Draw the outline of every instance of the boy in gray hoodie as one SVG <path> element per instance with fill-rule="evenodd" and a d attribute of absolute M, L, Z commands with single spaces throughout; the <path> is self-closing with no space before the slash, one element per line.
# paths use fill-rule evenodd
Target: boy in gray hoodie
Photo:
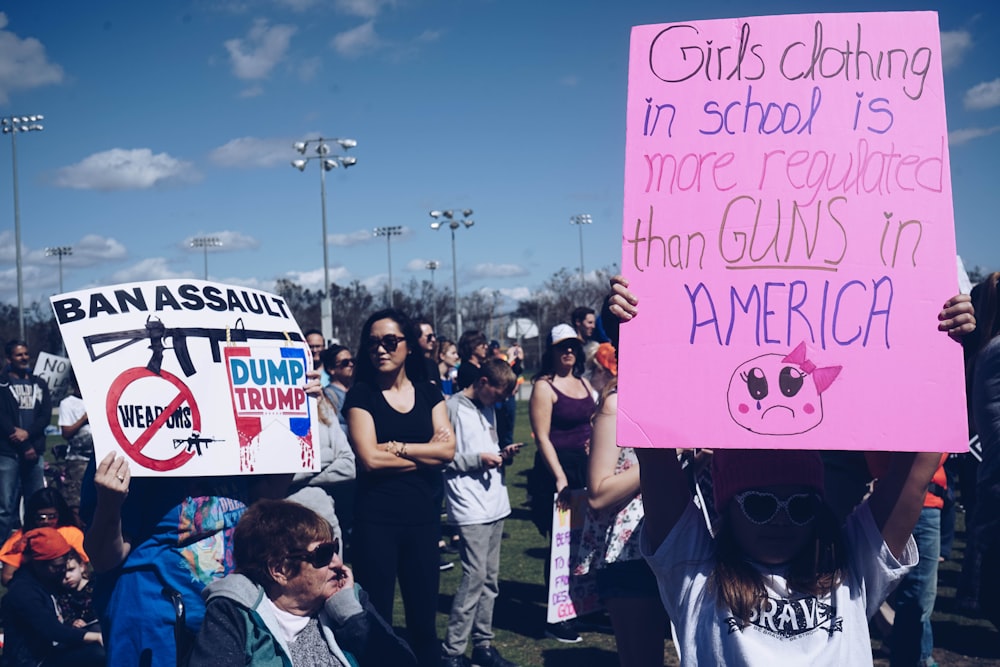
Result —
<path fill-rule="evenodd" d="M 493 645 L 492 616 L 498 589 L 499 559 L 504 520 L 511 512 L 508 493 L 504 481 L 502 466 L 511 460 L 520 447 L 520 442 L 500 449 L 496 428 L 495 405 L 508 397 L 517 381 L 510 366 L 502 359 L 490 359 L 483 363 L 474 383 L 453 395 L 447 402 L 448 413 L 456 435 L 455 459 L 444 470 L 448 523 L 455 526 L 461 538 L 459 548 L 463 573 L 453 601 L 442 656 L 442 667 L 462 667 L 467 664 L 464 655 L 470 636 L 473 644 L 472 664 L 478 667 L 517 667 L 501 656 Z"/>

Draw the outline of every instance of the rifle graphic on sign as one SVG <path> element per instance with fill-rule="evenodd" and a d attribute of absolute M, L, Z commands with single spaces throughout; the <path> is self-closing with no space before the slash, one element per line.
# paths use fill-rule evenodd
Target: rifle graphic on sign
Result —
<path fill-rule="evenodd" d="M 297 333 L 251 330 L 243 328 L 242 319 L 238 319 L 235 327 L 223 329 L 199 328 L 167 328 L 161 320 L 151 315 L 147 319 L 144 329 L 94 334 L 83 338 L 92 362 L 97 361 L 130 346 L 148 339 L 151 356 L 146 368 L 152 373 L 160 375 L 165 350 L 172 350 L 186 377 L 190 377 L 197 372 L 192 362 L 188 348 L 188 338 L 206 338 L 210 340 L 213 363 L 221 363 L 221 347 L 223 343 L 246 343 L 249 339 L 268 340 L 280 340 L 300 342 L 304 339 Z M 95 350 L 95 345 L 125 341 L 101 353 Z M 169 347 L 164 344 L 164 340 L 169 338 L 172 345 Z"/>
<path fill-rule="evenodd" d="M 174 447 L 176 449 L 186 444 L 186 452 L 196 451 L 199 456 L 203 455 L 202 448 L 202 443 L 207 447 L 208 443 L 217 442 L 225 442 L 225 440 L 210 438 L 203 438 L 198 431 L 193 431 L 191 435 L 187 438 L 173 439 Z"/>

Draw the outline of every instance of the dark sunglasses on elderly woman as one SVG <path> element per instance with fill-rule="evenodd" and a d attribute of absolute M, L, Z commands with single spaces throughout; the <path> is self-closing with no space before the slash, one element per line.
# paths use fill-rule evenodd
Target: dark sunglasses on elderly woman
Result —
<path fill-rule="evenodd" d="M 328 566 L 336 554 L 340 554 L 340 544 L 339 539 L 335 538 L 329 542 L 323 542 L 310 551 L 296 552 L 290 553 L 287 558 L 291 559 L 300 560 L 309 563 L 314 568 L 319 569 Z"/>
<path fill-rule="evenodd" d="M 814 520 L 818 507 L 818 499 L 814 493 L 804 493 L 794 494 L 782 500 L 770 492 L 756 491 L 747 491 L 735 495 L 736 500 L 746 518 L 751 522 L 758 525 L 767 524 L 773 520 L 781 509 L 785 510 L 790 521 L 797 526 L 804 526 Z"/>
<path fill-rule="evenodd" d="M 394 353 L 401 342 L 405 342 L 406 338 L 389 334 L 380 338 L 376 337 L 370 337 L 367 342 L 367 349 L 371 352 L 376 352 L 379 346 L 383 347 L 387 353 Z"/>

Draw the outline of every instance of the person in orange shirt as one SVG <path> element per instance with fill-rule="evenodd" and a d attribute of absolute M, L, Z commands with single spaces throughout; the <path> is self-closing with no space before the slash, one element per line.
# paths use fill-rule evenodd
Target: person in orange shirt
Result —
<path fill-rule="evenodd" d="M 55 488 L 47 487 L 37 491 L 29 497 L 25 504 L 24 523 L 22 530 L 15 530 L 0 549 L 0 562 L 3 567 L 0 582 L 7 586 L 16 571 L 20 568 L 22 563 L 23 541 L 24 534 L 35 528 L 47 527 L 56 529 L 85 562 L 89 562 L 83 547 L 84 535 L 76 517 L 61 494 Z"/>

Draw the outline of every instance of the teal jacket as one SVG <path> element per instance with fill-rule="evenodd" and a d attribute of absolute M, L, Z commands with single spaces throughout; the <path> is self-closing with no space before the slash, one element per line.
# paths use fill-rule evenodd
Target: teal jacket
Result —
<path fill-rule="evenodd" d="M 265 594 L 263 588 L 241 574 L 231 574 L 207 586 L 203 593 L 207 604 L 204 622 L 197 638 L 188 664 L 192 667 L 221 667 L 251 665 L 255 667 L 292 667 L 288 648 L 283 639 L 270 605 L 264 604 Z M 416 667 L 416 659 L 408 646 L 374 610 L 361 586 L 356 584 L 353 591 L 342 591 L 329 598 L 319 614 L 319 626 L 333 656 L 345 667 L 374 667 L 380 665 Z"/>

